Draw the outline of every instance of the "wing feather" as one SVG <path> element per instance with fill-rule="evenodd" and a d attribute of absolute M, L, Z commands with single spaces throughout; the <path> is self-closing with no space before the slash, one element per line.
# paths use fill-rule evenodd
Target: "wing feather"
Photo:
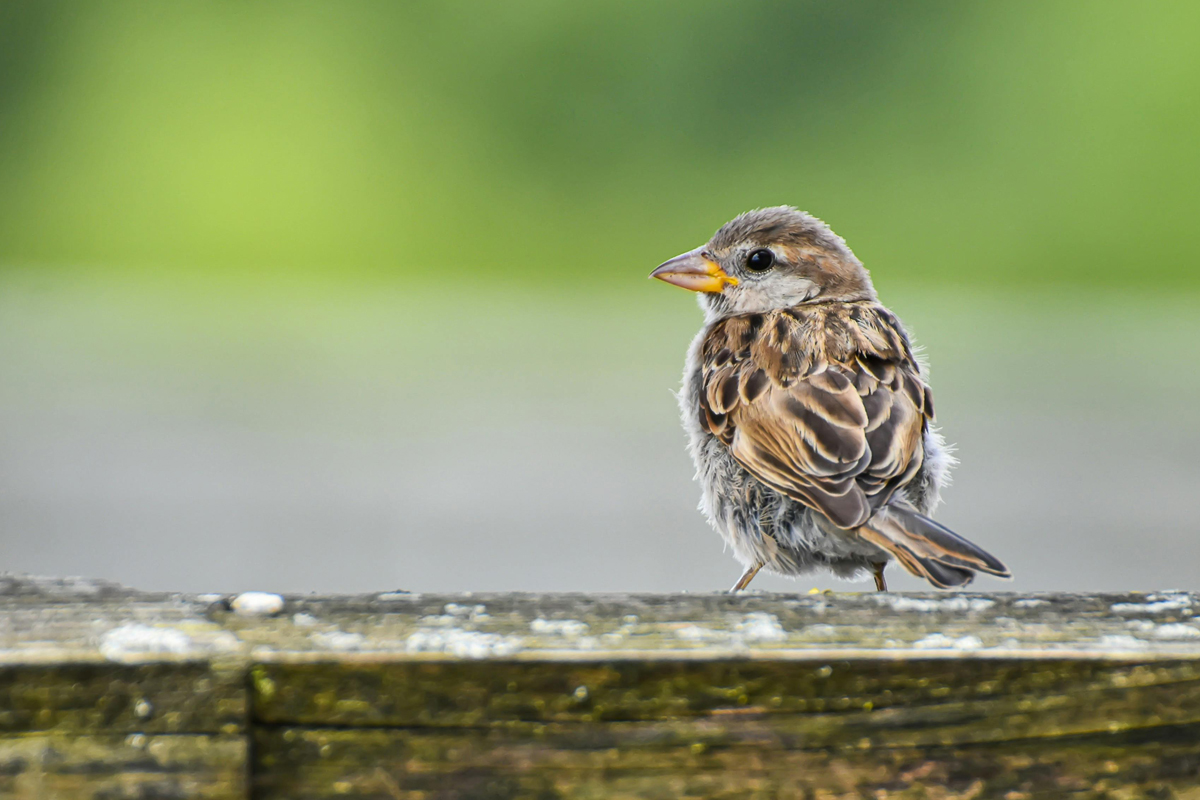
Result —
<path fill-rule="evenodd" d="M 701 423 L 729 447 L 734 458 L 764 483 L 826 515 L 836 525 L 845 529 L 860 526 L 920 469 L 924 454 L 923 436 L 932 413 L 932 396 L 921 377 L 904 332 L 891 314 L 873 302 L 800 307 L 774 312 L 730 318 L 714 325 L 702 347 Z"/>

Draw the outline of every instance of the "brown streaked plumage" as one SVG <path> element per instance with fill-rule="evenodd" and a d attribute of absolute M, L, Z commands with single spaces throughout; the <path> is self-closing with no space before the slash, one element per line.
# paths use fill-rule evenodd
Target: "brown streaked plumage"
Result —
<path fill-rule="evenodd" d="M 820 511 L 841 529 L 863 525 L 919 468 L 923 460 L 922 435 L 933 409 L 924 404 L 928 389 L 921 380 L 907 344 L 887 311 L 871 303 L 814 305 L 721 320 L 710 330 L 702 348 L 702 425 L 728 447 L 735 458 L 762 482 Z"/>
<path fill-rule="evenodd" d="M 935 505 L 950 460 L 935 429 L 932 396 L 900 321 L 877 300 L 868 274 L 842 241 L 817 219 L 787 206 L 746 213 L 723 227 L 707 245 L 664 263 L 652 275 L 699 292 L 707 320 L 689 354 L 680 404 L 703 491 L 702 507 L 747 569 L 734 590 L 743 589 L 760 569 L 796 576 L 820 565 L 847 576 L 866 569 L 875 575 L 877 588 L 884 589 L 883 568 L 889 557 L 941 589 L 967 584 L 977 570 L 1007 577 L 1003 563 L 927 517 Z"/>

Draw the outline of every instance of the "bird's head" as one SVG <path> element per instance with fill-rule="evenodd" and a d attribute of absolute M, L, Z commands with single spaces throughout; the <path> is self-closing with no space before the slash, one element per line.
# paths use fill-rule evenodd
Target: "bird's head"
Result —
<path fill-rule="evenodd" d="M 707 244 L 669 260 L 651 272 L 651 277 L 700 293 L 700 302 L 710 320 L 738 314 L 760 313 L 810 302 L 874 300 L 876 296 L 867 271 L 842 240 L 817 218 L 787 205 L 746 212 L 721 227 Z"/>

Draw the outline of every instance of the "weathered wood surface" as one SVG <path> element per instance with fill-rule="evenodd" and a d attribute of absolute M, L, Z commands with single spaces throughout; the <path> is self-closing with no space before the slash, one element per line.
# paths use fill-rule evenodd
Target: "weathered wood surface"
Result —
<path fill-rule="evenodd" d="M 0 797 L 28 800 L 60 800 L 91 798 L 98 800 L 140 800 L 186 798 L 221 800 L 249 797 L 248 744 L 244 736 L 216 735 L 67 735 L 26 734 L 0 736 Z"/>
<path fill-rule="evenodd" d="M 287 598 L 276 613 L 238 614 L 227 597 L 145 594 L 99 583 L 0 578 L 0 797 L 73 798 L 498 798 L 1041 797 L 1200 798 L 1200 618 L 1200 597 L 1183 592 L 1080 596 L 847 594 L 614 596 L 556 595 L 381 595 Z"/>

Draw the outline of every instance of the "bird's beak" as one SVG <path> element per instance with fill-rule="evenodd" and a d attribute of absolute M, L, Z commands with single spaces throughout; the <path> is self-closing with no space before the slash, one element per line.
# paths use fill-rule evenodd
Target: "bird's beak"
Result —
<path fill-rule="evenodd" d="M 724 272 L 718 264 L 705 255 L 702 247 L 668 260 L 653 271 L 649 276 L 691 291 L 711 293 L 720 293 L 726 285 L 736 285 L 738 281 Z"/>

